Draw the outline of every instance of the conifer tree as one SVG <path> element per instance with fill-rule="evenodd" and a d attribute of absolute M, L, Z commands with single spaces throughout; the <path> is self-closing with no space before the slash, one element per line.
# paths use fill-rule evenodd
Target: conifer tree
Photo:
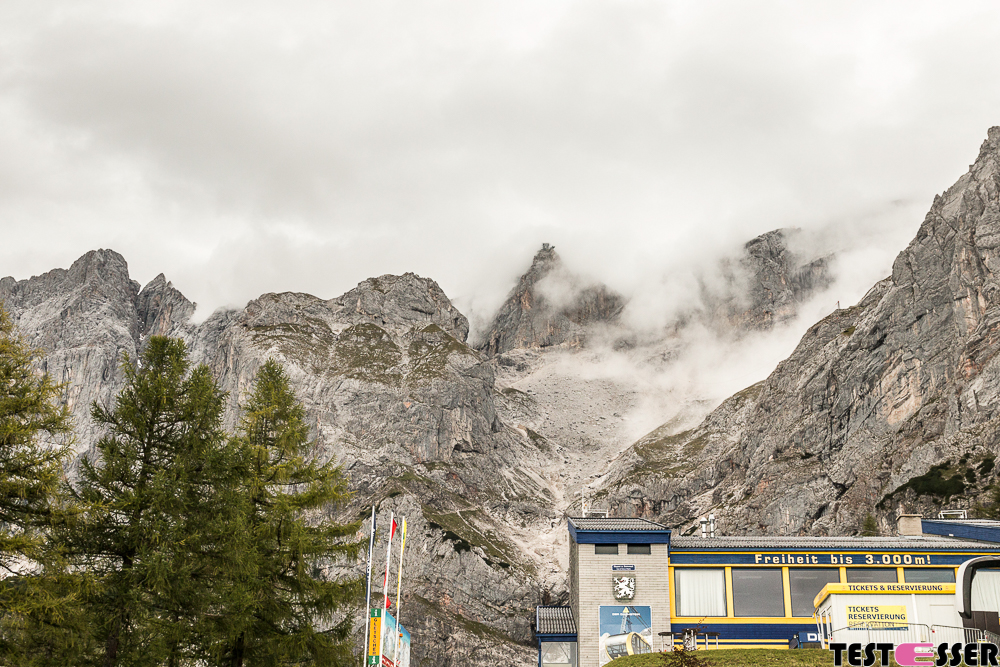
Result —
<path fill-rule="evenodd" d="M 83 458 L 78 494 L 83 511 L 65 538 L 74 563 L 93 574 L 98 591 L 88 600 L 103 665 L 179 665 L 192 656 L 202 655 L 197 634 L 207 612 L 218 607 L 213 580 L 227 547 L 224 536 L 232 529 L 227 475 L 236 468 L 232 448 L 221 427 L 224 394 L 218 390 L 206 366 L 191 370 L 183 341 L 152 336 L 138 364 L 124 362 L 125 385 L 112 408 L 94 404 L 92 419 L 107 430 L 96 446 L 96 455 Z"/>
<path fill-rule="evenodd" d="M 250 396 L 243 409 L 238 440 L 244 465 L 240 567 L 234 571 L 223 629 L 225 645 L 222 663 L 231 667 L 298 664 L 353 665 L 349 641 L 350 619 L 336 620 L 337 611 L 361 598 L 360 581 L 327 581 L 320 574 L 322 566 L 339 557 L 356 555 L 359 544 L 347 541 L 358 531 L 358 524 L 342 525 L 323 519 L 325 509 L 347 497 L 346 480 L 333 462 L 322 463 L 316 459 L 303 408 L 290 388 L 288 377 L 279 364 L 270 359 L 259 370 Z"/>
<path fill-rule="evenodd" d="M 13 325 L 5 310 L 0 306 L 0 568 L 4 575 L 19 573 L 26 560 L 36 560 L 41 554 L 45 541 L 44 527 L 48 525 L 62 474 L 62 467 L 68 452 L 68 442 L 55 443 L 52 437 L 69 432 L 69 414 L 65 405 L 59 405 L 60 388 L 46 375 L 38 375 L 31 366 L 36 354 L 14 331 Z"/>
<path fill-rule="evenodd" d="M 32 364 L 37 355 L 15 331 L 7 312 L 0 305 L 0 665 L 61 664 L 70 651 L 79 657 L 83 649 L 66 628 L 75 593 L 72 583 L 60 570 L 47 541 L 51 525 L 59 515 L 59 487 L 65 460 L 69 453 L 69 412 L 65 405 L 59 403 L 61 388 L 46 374 L 36 374 Z"/>

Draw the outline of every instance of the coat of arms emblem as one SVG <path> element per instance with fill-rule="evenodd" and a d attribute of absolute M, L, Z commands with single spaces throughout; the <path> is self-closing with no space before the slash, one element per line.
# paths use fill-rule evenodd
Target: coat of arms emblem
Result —
<path fill-rule="evenodd" d="M 616 600 L 633 600 L 635 595 L 636 580 L 635 576 L 613 576 L 613 587 L 614 595 Z"/>

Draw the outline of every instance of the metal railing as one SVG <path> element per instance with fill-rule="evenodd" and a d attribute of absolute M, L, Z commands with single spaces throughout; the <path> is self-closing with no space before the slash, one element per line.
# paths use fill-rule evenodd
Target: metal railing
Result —
<path fill-rule="evenodd" d="M 991 643 L 1000 645 L 1000 635 L 983 629 L 938 625 L 931 625 L 932 641 L 935 643 L 962 643 L 966 644 L 973 643 Z"/>
<path fill-rule="evenodd" d="M 886 624 L 856 623 L 832 632 L 833 636 L 827 641 L 842 641 L 848 643 L 924 643 L 929 642 L 932 635 L 931 630 L 927 625 L 914 623 L 900 624 Z"/>

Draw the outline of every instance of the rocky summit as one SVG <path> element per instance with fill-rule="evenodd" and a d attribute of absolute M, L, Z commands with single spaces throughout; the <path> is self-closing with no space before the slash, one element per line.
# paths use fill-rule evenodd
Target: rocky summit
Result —
<path fill-rule="evenodd" d="M 624 308 L 625 298 L 603 285 L 588 283 L 566 269 L 554 247 L 546 243 L 536 254 L 528 271 L 523 274 L 496 314 L 479 347 L 487 355 L 494 355 L 521 348 L 542 348 L 561 345 L 578 345 L 585 341 L 588 327 L 595 324 L 614 322 Z"/>
<path fill-rule="evenodd" d="M 29 343 L 43 350 L 38 366 L 65 385 L 65 399 L 74 414 L 77 449 L 86 452 L 98 438 L 88 413 L 92 402 L 109 403 L 122 385 L 121 363 L 137 355 L 152 334 L 182 337 L 196 362 L 208 365 L 229 397 L 226 422 L 232 428 L 256 370 L 270 357 L 283 363 L 308 414 L 320 456 L 340 462 L 355 495 L 334 513 L 337 520 L 363 518 L 376 503 L 383 527 L 391 510 L 408 518 L 407 581 L 400 615 L 413 634 L 414 666 L 535 665 L 532 626 L 534 605 L 566 601 L 566 515 L 579 512 L 581 492 L 619 516 L 644 516 L 689 532 L 700 515 L 714 511 L 725 534 L 856 534 L 869 513 L 887 530 L 897 513 L 989 504 L 986 489 L 996 482 L 1000 405 L 1000 128 L 993 128 L 969 172 L 934 202 L 915 239 L 898 257 L 891 272 L 856 305 L 837 310 L 809 328 L 792 354 L 765 379 L 686 421 L 674 419 L 638 438 L 635 418 L 655 391 L 593 372 L 613 353 L 633 354 L 622 318 L 629 305 L 624 296 L 569 272 L 551 246 L 543 246 L 477 342 L 470 345 L 468 321 L 433 280 L 412 274 L 373 277 L 329 300 L 301 293 L 264 294 L 240 309 L 222 309 L 199 324 L 191 320 L 196 307 L 161 274 L 143 288 L 130 278 L 125 258 L 110 250 L 90 251 L 71 266 L 25 280 L 0 279 L 0 299 Z M 794 317 L 802 303 L 830 283 L 829 258 L 800 255 L 790 250 L 795 232 L 779 229 L 746 243 L 742 255 L 717 268 L 723 292 L 702 294 L 704 321 L 733 335 L 765 331 Z M 360 561 L 330 574 L 362 574 Z M 662 333 L 667 348 L 683 322 Z M 385 567 L 377 548 L 374 570 Z M 358 644 L 363 637 L 358 606 Z"/>

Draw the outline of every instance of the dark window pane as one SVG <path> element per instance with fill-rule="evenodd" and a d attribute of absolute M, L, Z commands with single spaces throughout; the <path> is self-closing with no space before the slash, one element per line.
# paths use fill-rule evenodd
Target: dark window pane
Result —
<path fill-rule="evenodd" d="M 651 546 L 648 544 L 628 544 L 627 547 L 627 554 L 651 555 Z"/>
<path fill-rule="evenodd" d="M 897 572 L 895 568 L 847 568 L 847 579 L 848 583 L 897 583 Z"/>
<path fill-rule="evenodd" d="M 595 544 L 595 554 L 618 554 L 618 544 Z"/>
<path fill-rule="evenodd" d="M 904 568 L 904 576 L 906 583 L 955 583 L 955 572 L 953 568 Z"/>
<path fill-rule="evenodd" d="M 732 568 L 735 616 L 746 617 L 784 617 L 784 611 L 782 573 L 780 568 L 769 569 L 761 568 L 748 569 Z"/>
<path fill-rule="evenodd" d="M 811 617 L 814 610 L 814 598 L 827 583 L 839 583 L 839 571 L 835 568 L 789 568 L 789 580 L 792 611 L 792 615 L 798 617 Z"/>

